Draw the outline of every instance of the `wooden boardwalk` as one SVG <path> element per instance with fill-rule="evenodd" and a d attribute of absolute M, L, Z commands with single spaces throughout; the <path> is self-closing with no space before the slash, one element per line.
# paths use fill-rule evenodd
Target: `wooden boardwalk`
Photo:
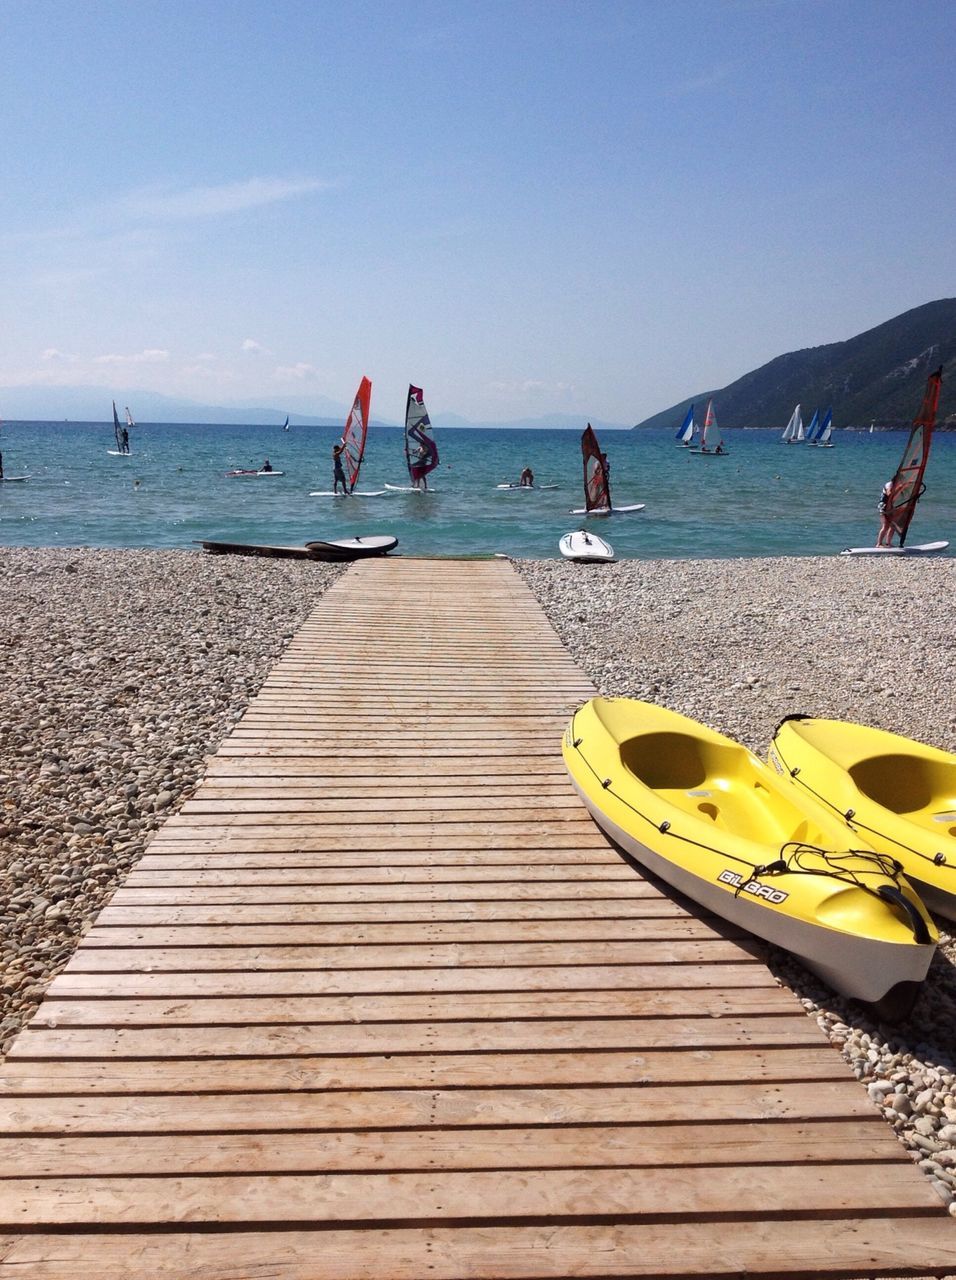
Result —
<path fill-rule="evenodd" d="M 939 1276 L 956 1271 L 956 1226 L 813 1022 L 771 979 L 754 945 L 661 894 L 611 848 L 571 791 L 560 757 L 560 736 L 570 709 L 591 692 L 517 574 L 506 563 L 393 561 L 358 564 L 320 602 L 214 759 L 195 797 L 168 821 L 92 929 L 0 1072 L 0 1273 L 25 1280 L 310 1280 L 664 1276 Z"/>

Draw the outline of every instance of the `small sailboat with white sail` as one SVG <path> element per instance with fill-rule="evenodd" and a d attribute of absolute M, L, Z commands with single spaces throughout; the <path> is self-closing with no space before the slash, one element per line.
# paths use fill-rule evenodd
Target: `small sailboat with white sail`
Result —
<path fill-rule="evenodd" d="M 112 450 L 107 450 L 108 456 L 131 457 L 129 442 L 128 429 L 122 426 L 118 416 L 116 404 L 114 399 L 112 406 L 114 433 L 116 448 Z"/>
<path fill-rule="evenodd" d="M 801 413 L 801 406 L 798 402 L 781 437 L 782 442 L 789 444 L 803 443 L 805 439 L 804 426 Z"/>
<path fill-rule="evenodd" d="M 722 438 L 711 399 L 708 403 L 704 422 L 701 433 L 701 442 L 699 448 L 691 448 L 690 453 L 699 456 L 726 456 L 727 452 L 724 448 Z"/>
<path fill-rule="evenodd" d="M 125 406 L 125 412 L 127 430 L 137 425 L 132 416 L 129 406 Z"/>
<path fill-rule="evenodd" d="M 693 442 L 696 430 L 696 425 L 694 419 L 694 404 L 690 404 L 684 419 L 675 436 L 678 446 L 684 448 L 690 448 Z"/>
<path fill-rule="evenodd" d="M 589 422 L 581 438 L 584 474 L 585 508 L 572 509 L 572 514 L 592 517 L 603 517 L 615 514 L 637 512 L 645 509 L 645 504 L 633 504 L 616 507 L 612 505 L 609 483 L 610 466 L 606 454 L 601 451 L 597 438 Z"/>

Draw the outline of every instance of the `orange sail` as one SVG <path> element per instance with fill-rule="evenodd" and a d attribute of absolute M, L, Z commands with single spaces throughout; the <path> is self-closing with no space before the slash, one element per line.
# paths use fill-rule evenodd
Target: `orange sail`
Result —
<path fill-rule="evenodd" d="M 929 376 L 921 408 L 916 418 L 901 462 L 893 478 L 891 491 L 886 506 L 886 513 L 899 535 L 899 545 L 902 547 L 919 498 L 924 490 L 923 478 L 927 464 L 940 395 L 942 371 L 941 367 Z"/>
<path fill-rule="evenodd" d="M 371 388 L 371 382 L 367 377 L 363 377 L 345 425 L 342 438 L 344 449 L 342 456 L 349 492 L 353 491 L 358 479 L 364 453 L 369 419 Z"/>

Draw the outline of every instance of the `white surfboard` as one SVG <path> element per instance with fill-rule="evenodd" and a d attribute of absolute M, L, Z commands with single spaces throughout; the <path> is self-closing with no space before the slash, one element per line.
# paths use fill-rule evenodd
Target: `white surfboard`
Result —
<path fill-rule="evenodd" d="M 107 450 L 108 455 L 111 456 L 129 458 L 132 456 L 131 452 L 127 452 L 119 450 Z"/>
<path fill-rule="evenodd" d="M 387 495 L 385 489 L 377 491 L 354 491 L 350 494 L 333 491 L 310 491 L 309 496 L 316 496 L 336 498 L 357 497 L 379 497 Z"/>
<path fill-rule="evenodd" d="M 873 546 L 844 549 L 840 554 L 846 556 L 890 556 L 901 557 L 940 553 L 949 546 L 949 541 L 937 541 L 929 543 L 900 547 Z"/>
<path fill-rule="evenodd" d="M 597 535 L 584 530 L 567 533 L 559 541 L 559 549 L 563 557 L 570 560 L 585 562 L 609 562 L 615 559 L 613 547 L 606 541 Z"/>
<path fill-rule="evenodd" d="M 234 469 L 224 473 L 227 478 L 258 478 L 270 476 L 283 476 L 284 472 L 275 469 L 269 470 Z"/>
<path fill-rule="evenodd" d="M 496 489 L 506 491 L 516 491 L 533 492 L 545 490 L 555 490 L 561 487 L 557 484 L 545 484 L 523 485 L 515 483 L 501 483 L 496 485 Z"/>
<path fill-rule="evenodd" d="M 585 508 L 581 509 L 572 509 L 571 514 L 593 517 L 605 517 L 615 514 L 631 513 L 645 510 L 646 504 L 641 503 L 621 506 L 614 506 L 610 508 L 594 508 L 589 511 Z"/>
<path fill-rule="evenodd" d="M 390 492 L 411 493 L 422 493 L 431 494 L 439 492 L 433 488 L 425 488 L 421 486 L 414 486 L 410 485 L 402 486 L 385 483 L 385 490 Z"/>
<path fill-rule="evenodd" d="M 312 558 L 335 561 L 351 560 L 386 554 L 399 544 L 397 537 L 389 535 L 373 535 L 339 539 L 309 541 L 304 545 Z"/>
<path fill-rule="evenodd" d="M 30 479 L 32 475 L 28 474 L 26 475 L 0 476 L 0 482 L 9 483 L 24 482 Z"/>

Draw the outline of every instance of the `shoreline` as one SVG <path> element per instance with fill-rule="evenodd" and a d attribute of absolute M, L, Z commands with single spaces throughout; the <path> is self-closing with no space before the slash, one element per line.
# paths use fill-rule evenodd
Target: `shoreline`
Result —
<path fill-rule="evenodd" d="M 197 551 L 20 547 L 0 558 L 0 639 L 7 679 L 0 687 L 0 925 L 0 1054 L 35 1011 L 48 981 L 65 966 L 83 933 L 164 819 L 190 794 L 214 752 L 314 603 L 345 568 L 313 562 L 210 556 Z M 602 693 L 655 700 L 710 724 L 762 755 L 780 717 L 794 711 L 866 721 L 956 750 L 956 706 L 947 692 L 955 653 L 949 607 L 956 575 L 952 561 L 835 560 L 831 557 L 769 557 L 727 560 L 632 560 L 599 567 L 556 561 L 513 561 L 572 654 Z M 771 967 L 836 1046 L 947 1204 L 956 1194 L 956 923 L 939 920 L 946 933 L 910 1021 L 892 1029 L 877 1026 L 856 1007 L 833 996 L 791 959 L 779 952 Z"/>

